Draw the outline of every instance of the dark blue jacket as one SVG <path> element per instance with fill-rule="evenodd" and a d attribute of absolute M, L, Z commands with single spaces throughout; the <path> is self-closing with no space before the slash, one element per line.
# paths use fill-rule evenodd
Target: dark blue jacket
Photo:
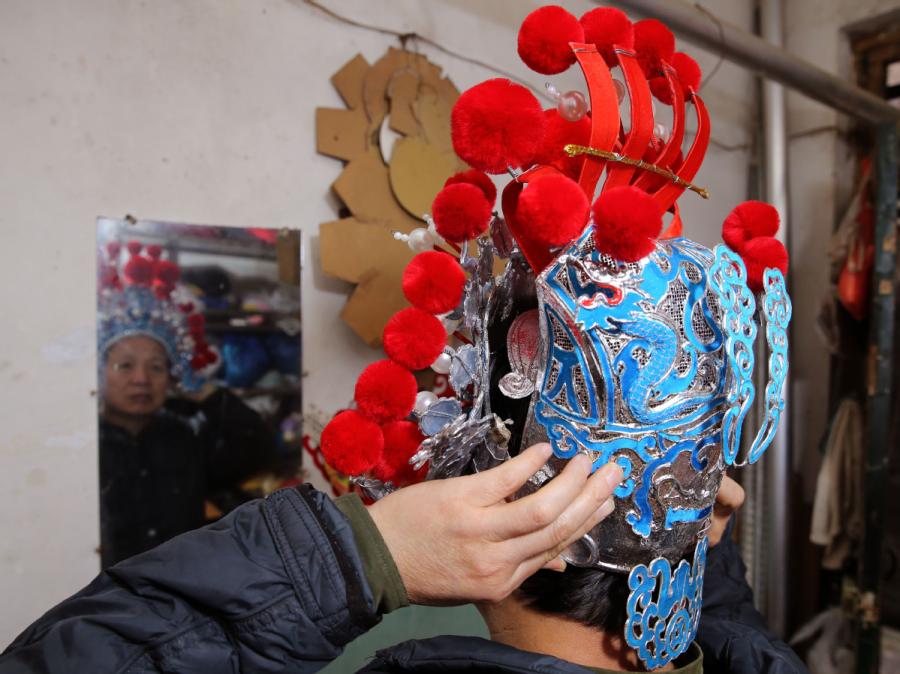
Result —
<path fill-rule="evenodd" d="M 27 672 L 176 672 L 180 673 L 275 672 L 313 673 L 339 655 L 343 646 L 378 622 L 379 617 L 348 522 L 325 495 L 305 486 L 278 491 L 267 499 L 248 503 L 215 524 L 181 536 L 103 572 L 89 585 L 45 614 L 14 641 L 0 657 L 0 674 Z M 706 608 L 700 630 L 706 672 L 795 674 L 807 671 L 788 647 L 768 635 L 756 611 L 732 606 L 750 598 L 735 545 L 728 540 L 710 552 L 706 575 Z M 424 641 L 407 642 L 381 652 L 364 671 L 377 672 L 437 671 L 564 672 L 583 674 L 588 671 L 571 663 L 470 637 L 443 637 Z"/>

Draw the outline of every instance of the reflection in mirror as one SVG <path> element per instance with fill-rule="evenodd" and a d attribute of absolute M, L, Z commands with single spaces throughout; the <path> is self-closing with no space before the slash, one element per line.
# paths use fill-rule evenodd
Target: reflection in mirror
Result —
<path fill-rule="evenodd" d="M 151 548 L 176 535 L 215 520 L 243 502 L 299 480 L 301 456 L 301 341 L 299 232 L 247 229 L 100 218 L 97 225 L 98 257 L 98 367 L 101 560 L 103 568 Z"/>

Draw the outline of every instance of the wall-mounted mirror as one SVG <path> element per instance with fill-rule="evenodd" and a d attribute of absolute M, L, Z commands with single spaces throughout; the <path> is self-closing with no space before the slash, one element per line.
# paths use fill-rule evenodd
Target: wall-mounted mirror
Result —
<path fill-rule="evenodd" d="M 101 218 L 97 222 L 98 262 L 98 370 L 101 560 L 103 568 L 151 548 L 180 533 L 214 521 L 238 505 L 298 480 L 301 458 L 301 340 L 299 231 L 252 229 Z"/>

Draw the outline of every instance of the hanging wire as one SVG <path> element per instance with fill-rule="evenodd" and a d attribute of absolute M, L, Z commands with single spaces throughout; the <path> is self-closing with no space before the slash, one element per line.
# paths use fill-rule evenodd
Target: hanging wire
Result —
<path fill-rule="evenodd" d="M 358 28 L 396 37 L 405 50 L 407 42 L 426 44 L 440 52 L 462 61 L 488 70 L 520 84 L 528 88 L 537 96 L 546 100 L 552 100 L 546 92 L 534 86 L 517 75 L 496 67 L 488 63 L 462 54 L 442 45 L 433 39 L 414 32 L 403 32 L 362 22 L 342 15 L 314 0 L 302 0 L 303 3 L 339 22 Z"/>
<path fill-rule="evenodd" d="M 716 26 L 719 33 L 719 39 L 720 43 L 724 43 L 725 39 L 723 26 L 719 18 L 712 13 L 698 2 L 694 2 L 694 7 L 708 17 Z M 720 55 L 718 61 L 709 74 L 703 80 L 699 88 L 702 91 L 705 86 L 715 77 L 725 60 L 724 55 Z"/>

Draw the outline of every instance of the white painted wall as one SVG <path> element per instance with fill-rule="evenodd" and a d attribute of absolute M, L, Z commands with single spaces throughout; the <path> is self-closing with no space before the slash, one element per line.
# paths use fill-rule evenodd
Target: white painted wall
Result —
<path fill-rule="evenodd" d="M 298 0 L 44 0 L 4 0 L 0 5 L 0 298 L 4 318 L 0 341 L 0 648 L 46 609 L 87 583 L 98 570 L 94 329 L 94 218 L 101 215 L 245 226 L 298 227 L 304 231 L 305 262 L 303 276 L 305 403 L 330 412 L 349 402 L 356 373 L 375 356 L 337 318 L 348 287 L 320 276 L 316 250 L 318 224 L 336 215 L 328 184 L 339 174 L 339 162 L 314 153 L 314 107 L 343 105 L 327 79 L 357 51 L 373 62 L 394 42 L 389 37 L 338 23 Z M 528 76 L 515 54 L 515 32 L 523 16 L 540 3 L 512 0 L 334 0 L 328 6 L 355 19 L 430 36 L 451 49 Z M 712 112 L 716 142 L 696 182 L 712 189 L 709 203 L 687 194 L 683 205 L 688 234 L 708 244 L 716 242 L 721 220 L 746 194 L 749 132 L 755 119 L 750 75 L 726 63 L 703 93 Z M 494 74 L 423 45 L 420 49 L 444 67 L 461 89 Z M 749 27 L 749 1 L 718 3 L 703 2 L 728 21 Z M 578 15 L 593 5 L 586 0 L 561 2 Z M 718 60 L 693 50 L 706 71 Z"/>

